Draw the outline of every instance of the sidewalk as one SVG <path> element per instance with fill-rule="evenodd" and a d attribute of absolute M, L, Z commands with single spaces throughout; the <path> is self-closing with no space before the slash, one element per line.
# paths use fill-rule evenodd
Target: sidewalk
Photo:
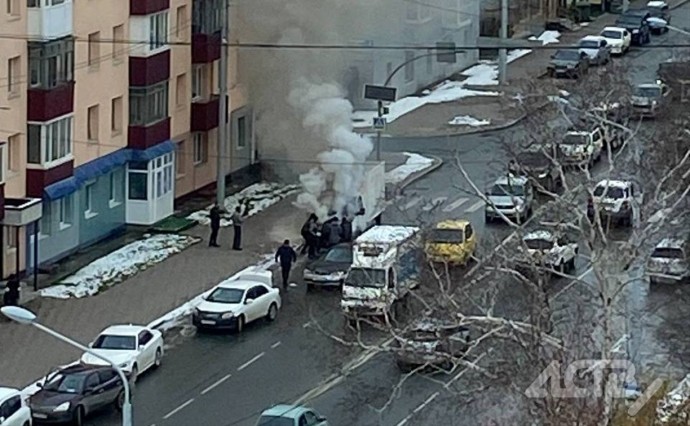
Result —
<path fill-rule="evenodd" d="M 219 239 L 221 249 L 209 249 L 207 245 L 209 229 L 201 225 L 187 230 L 182 234 L 200 237 L 206 240 L 173 256 L 94 296 L 66 299 L 37 298 L 24 305 L 35 312 L 42 322 L 83 343 L 90 342 L 104 327 L 119 323 L 147 324 L 197 296 L 238 271 L 255 264 L 268 254 L 272 254 L 286 237 L 295 243 L 301 243 L 299 232 L 307 213 L 291 205 L 296 196 L 292 195 L 245 221 L 243 232 L 243 251 L 237 252 L 230 249 L 231 229 L 222 227 Z M 0 320 L 0 385 L 22 387 L 46 374 L 50 368 L 75 361 L 80 353 L 32 328 Z M 404 154 L 386 154 L 383 159 L 387 161 L 387 170 L 405 163 L 407 158 Z M 415 178 L 426 174 L 428 170 L 421 170 L 407 180 L 407 185 Z"/>

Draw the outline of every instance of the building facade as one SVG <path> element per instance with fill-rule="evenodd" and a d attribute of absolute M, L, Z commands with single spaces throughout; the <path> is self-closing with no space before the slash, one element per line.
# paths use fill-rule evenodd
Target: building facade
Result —
<path fill-rule="evenodd" d="M 75 2 L 71 0 L 8 0 L 4 23 L 5 33 L 20 36 L 0 39 L 1 76 L 6 96 L 0 99 L 0 209 L 3 245 L 0 275 L 33 271 L 34 265 L 47 265 L 122 230 L 126 224 L 151 225 L 174 213 L 174 200 L 215 182 L 217 133 L 219 122 L 218 103 L 222 97 L 229 106 L 229 147 L 224 169 L 230 174 L 248 165 L 232 158 L 240 156 L 242 146 L 250 149 L 252 116 L 243 88 L 236 83 L 230 64 L 229 97 L 220 96 L 217 72 L 221 46 L 220 30 L 221 2 L 217 0 L 107 0 L 96 2 Z"/>

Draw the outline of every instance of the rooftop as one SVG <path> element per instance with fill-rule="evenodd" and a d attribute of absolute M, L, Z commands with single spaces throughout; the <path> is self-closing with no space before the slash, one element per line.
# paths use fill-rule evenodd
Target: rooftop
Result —
<path fill-rule="evenodd" d="M 364 243 L 377 244 L 399 242 L 406 240 L 419 231 L 419 228 L 407 226 L 381 225 L 383 226 L 375 226 L 356 238 L 355 243 L 360 244 Z"/>
<path fill-rule="evenodd" d="M 599 182 L 598 182 L 596 186 L 598 187 L 601 186 L 616 187 L 624 189 L 630 186 L 632 184 L 631 183 L 627 181 L 617 180 L 603 180 Z"/>
<path fill-rule="evenodd" d="M 665 238 L 657 244 L 655 248 L 681 249 L 685 245 L 685 241 L 683 239 L 677 238 Z"/>

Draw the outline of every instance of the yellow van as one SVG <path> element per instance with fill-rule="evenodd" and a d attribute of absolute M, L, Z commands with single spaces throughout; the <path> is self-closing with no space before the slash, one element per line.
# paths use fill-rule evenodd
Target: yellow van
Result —
<path fill-rule="evenodd" d="M 436 224 L 427 234 L 425 244 L 425 252 L 429 260 L 433 262 L 444 262 L 452 264 L 466 264 L 474 254 L 477 243 L 477 237 L 471 224 L 468 220 L 445 220 Z"/>

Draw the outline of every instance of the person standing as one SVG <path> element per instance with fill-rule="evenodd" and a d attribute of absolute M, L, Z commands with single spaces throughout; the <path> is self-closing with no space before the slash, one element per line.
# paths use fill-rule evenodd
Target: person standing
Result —
<path fill-rule="evenodd" d="M 308 252 L 312 254 L 312 246 L 315 245 L 313 240 L 315 236 L 312 232 L 312 223 L 317 223 L 318 219 L 316 215 L 312 213 L 304 224 L 301 230 L 301 235 L 304 240 L 304 245 L 301 251 L 302 256 Z"/>
<path fill-rule="evenodd" d="M 216 202 L 211 209 L 209 214 L 210 222 L 211 234 L 210 236 L 209 247 L 221 247 L 217 243 L 217 239 L 219 231 L 221 219 L 220 208 Z"/>
<path fill-rule="evenodd" d="M 19 306 L 20 296 L 20 282 L 16 275 L 12 273 L 8 278 L 6 285 L 6 289 L 3 298 L 3 304 L 6 306 Z"/>
<path fill-rule="evenodd" d="M 275 260 L 280 263 L 281 270 L 282 276 L 282 284 L 284 289 L 287 290 L 289 282 L 289 277 L 292 264 L 297 261 L 297 256 L 295 251 L 290 245 L 290 240 L 285 240 L 283 244 L 278 249 L 275 256 Z"/>
<path fill-rule="evenodd" d="M 233 225 L 234 234 L 233 239 L 233 250 L 242 250 L 241 245 L 242 232 L 242 228 L 243 220 L 241 214 L 241 207 L 237 206 L 231 218 Z"/>

